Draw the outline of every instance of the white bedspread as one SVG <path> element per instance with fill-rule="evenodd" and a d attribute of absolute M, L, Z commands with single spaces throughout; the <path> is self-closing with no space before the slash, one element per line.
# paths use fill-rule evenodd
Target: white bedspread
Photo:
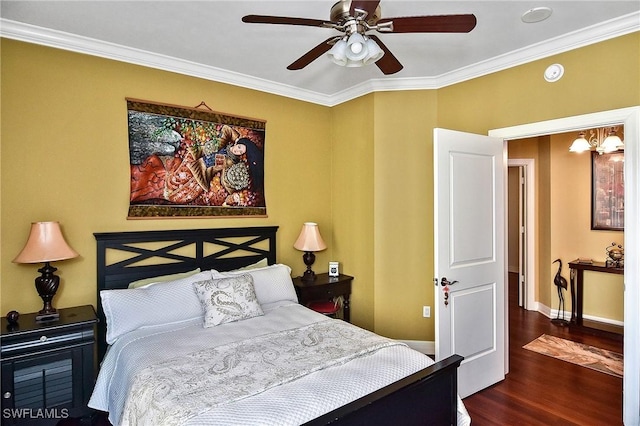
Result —
<path fill-rule="evenodd" d="M 393 345 L 345 363 L 338 368 L 322 369 L 251 396 L 215 406 L 211 409 L 185 420 L 184 424 L 195 426 L 226 425 L 298 425 L 321 415 L 432 364 L 432 359 L 403 345 Z M 295 329 L 326 321 L 326 317 L 294 303 L 288 302 L 262 307 L 266 315 L 210 328 L 203 328 L 201 320 L 166 326 L 144 328 L 128 334 L 117 341 L 109 350 L 101 366 L 100 374 L 88 405 L 95 409 L 109 412 L 109 419 L 113 425 L 120 425 L 125 403 L 134 378 L 148 366 L 165 362 L 199 352 L 206 348 L 218 348 L 253 337 Z M 459 400 L 459 425 L 469 424 L 468 414 Z"/>

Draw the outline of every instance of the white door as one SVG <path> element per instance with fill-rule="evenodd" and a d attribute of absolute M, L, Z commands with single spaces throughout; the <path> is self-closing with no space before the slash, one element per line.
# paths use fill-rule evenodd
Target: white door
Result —
<path fill-rule="evenodd" d="M 505 295 L 506 269 L 505 265 L 506 227 L 505 213 L 507 168 L 502 139 L 442 129 L 434 129 L 434 187 L 435 209 L 434 213 L 436 333 L 436 361 L 455 353 L 465 358 L 458 372 L 458 392 L 463 398 L 504 379 L 506 350 L 505 313 L 506 300 Z M 443 286 L 446 280 L 452 284 Z"/>

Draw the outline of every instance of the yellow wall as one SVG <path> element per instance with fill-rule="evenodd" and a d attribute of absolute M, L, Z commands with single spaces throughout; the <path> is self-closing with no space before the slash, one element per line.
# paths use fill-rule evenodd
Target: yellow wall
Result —
<path fill-rule="evenodd" d="M 427 305 L 433 307 L 433 162 L 433 129 L 437 124 L 437 97 L 435 91 L 411 91 L 407 92 L 383 92 L 375 94 L 375 133 L 374 137 L 375 161 L 374 193 L 375 253 L 374 259 L 375 281 L 375 331 L 380 334 L 403 339 L 435 340 L 434 317 L 422 318 L 422 306 Z"/>
<path fill-rule="evenodd" d="M 59 220 L 69 244 L 81 254 L 80 258 L 56 263 L 62 283 L 53 304 L 58 307 L 95 303 L 96 289 L 95 232 L 212 227 L 280 225 L 277 245 L 279 260 L 292 266 L 297 276 L 303 271 L 302 254 L 292 247 L 304 221 L 317 221 L 330 249 L 317 254 L 317 270 L 324 271 L 331 256 L 333 233 L 331 215 L 331 145 L 330 108 L 228 85 L 79 54 L 2 39 L 2 162 L 1 221 L 2 235 L 0 311 L 4 314 L 12 309 L 30 313 L 43 307 L 33 287 L 39 265 L 18 265 L 11 262 L 25 244 L 31 221 Z M 129 158 L 125 97 L 193 107 L 203 101 L 215 111 L 266 120 L 265 162 L 267 218 L 127 220 L 129 193 Z"/>
<path fill-rule="evenodd" d="M 579 257 L 586 257 L 602 262 L 606 260 L 606 247 L 615 242 L 620 244 L 624 242 L 624 233 L 619 231 L 590 230 L 591 220 L 591 156 L 587 153 L 578 154 L 569 152 L 568 147 L 576 136 L 575 134 L 562 134 L 552 136 L 552 163 L 551 167 L 552 199 L 550 213 L 552 228 L 551 251 L 553 259 L 561 258 L 565 263 Z M 584 314 L 598 316 L 623 321 L 623 276 L 603 273 L 586 273 L 585 277 L 584 300 Z M 558 307 L 556 293 L 554 288 L 554 307 Z M 568 270 L 564 275 L 568 280 L 569 276 Z M 551 273 L 556 274 L 555 264 Z"/>
<path fill-rule="evenodd" d="M 326 204 L 332 206 L 333 238 L 333 259 L 340 262 L 341 272 L 355 277 L 352 285 L 351 308 L 351 322 L 374 331 L 374 269 L 372 263 L 376 249 L 374 223 L 374 147 L 371 142 L 374 138 L 374 95 L 368 95 L 332 108 L 333 147 L 332 154 L 332 188 L 331 201 Z"/>
<path fill-rule="evenodd" d="M 640 85 L 638 52 L 640 48 L 640 32 L 592 45 L 451 86 L 438 90 L 438 125 L 441 127 L 486 134 L 488 130 L 588 113 L 638 105 L 640 96 Z M 556 62 L 564 65 L 565 73 L 562 79 L 554 83 L 547 83 L 543 78 L 543 73 L 547 66 Z"/>
<path fill-rule="evenodd" d="M 25 312 L 41 308 L 33 286 L 37 267 L 10 263 L 25 242 L 31 220 L 60 220 L 68 241 L 83 257 L 58 264 L 63 283 L 54 304 L 59 307 L 95 302 L 95 245 L 92 232 L 209 227 L 279 225 L 279 260 L 293 266 L 295 275 L 303 272 L 301 253 L 291 248 L 303 221 L 317 221 L 330 249 L 318 253 L 315 270 L 324 271 L 329 260 L 340 260 L 343 272 L 355 276 L 352 309 L 354 322 L 390 336 L 406 339 L 433 340 L 433 321 L 421 317 L 421 305 L 433 305 L 433 233 L 432 131 L 435 126 L 485 134 L 491 129 L 640 104 L 639 33 L 633 34 L 437 90 L 374 93 L 331 109 L 237 87 L 68 52 L 2 39 L 2 59 L 1 226 L 0 289 L 2 314 L 12 308 Z M 203 100 L 216 111 L 267 120 L 265 169 L 268 219 L 181 219 L 126 221 L 129 179 L 125 96 L 193 107 Z M 543 70 L 554 61 L 564 64 L 565 77 L 553 85 L 542 80 Z M 541 167 L 550 162 L 549 148 L 541 148 Z M 543 287 L 539 298 L 551 302 L 550 287 Z M 540 264 L 541 277 L 552 277 L 550 266 Z"/>

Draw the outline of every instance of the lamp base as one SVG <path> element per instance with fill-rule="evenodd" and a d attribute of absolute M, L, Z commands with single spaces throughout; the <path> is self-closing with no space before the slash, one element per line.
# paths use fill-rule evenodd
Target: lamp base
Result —
<path fill-rule="evenodd" d="M 45 318 L 53 318 L 58 319 L 59 315 L 56 310 L 52 305 L 52 300 L 56 293 L 59 286 L 60 278 L 53 273 L 58 269 L 52 266 L 46 261 L 44 266 L 37 271 L 41 273 L 41 275 L 35 279 L 35 286 L 37 291 L 43 302 L 43 307 L 39 312 L 35 320 L 39 322 L 38 317 Z"/>
<path fill-rule="evenodd" d="M 307 269 L 303 274 L 301 278 L 303 282 L 312 282 L 316 280 L 316 276 L 313 270 Z"/>
<path fill-rule="evenodd" d="M 316 280 L 316 277 L 314 272 L 311 268 L 315 260 L 315 253 L 308 251 L 303 254 L 303 261 L 307 268 L 302 276 L 302 280 L 307 282 Z"/>
<path fill-rule="evenodd" d="M 54 312 L 52 313 L 40 313 L 36 315 L 35 320 L 38 323 L 44 323 L 58 321 L 60 316 L 58 312 Z"/>

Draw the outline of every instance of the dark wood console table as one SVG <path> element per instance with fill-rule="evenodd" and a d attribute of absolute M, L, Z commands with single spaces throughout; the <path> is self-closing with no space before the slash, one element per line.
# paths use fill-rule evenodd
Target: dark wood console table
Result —
<path fill-rule="evenodd" d="M 582 263 L 576 260 L 569 262 L 570 274 L 571 297 L 572 303 L 571 323 L 584 328 L 583 314 L 584 286 L 584 270 L 591 271 L 624 275 L 624 267 L 618 267 L 608 266 L 603 262 Z M 604 331 L 614 331 L 611 328 Z M 619 333 L 621 330 L 614 330 Z"/>

